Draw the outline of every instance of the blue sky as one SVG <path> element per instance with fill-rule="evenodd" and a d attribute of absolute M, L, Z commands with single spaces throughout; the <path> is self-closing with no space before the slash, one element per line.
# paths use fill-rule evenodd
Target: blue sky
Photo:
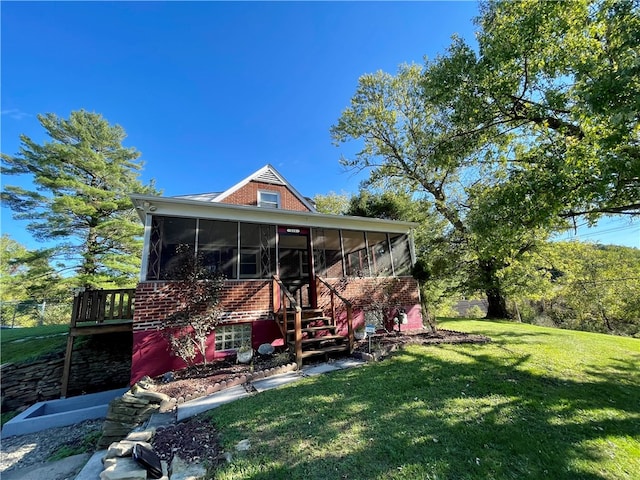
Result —
<path fill-rule="evenodd" d="M 472 42 L 477 4 L 470 2 L 345 3 L 339 2 L 296 3 L 168 2 L 2 2 L 2 85 L 1 152 L 15 155 L 19 146 L 21 132 L 40 142 L 47 140 L 35 114 L 52 112 L 66 119 L 71 111 L 82 108 L 102 114 L 109 122 L 123 126 L 129 136 L 125 144 L 139 149 L 145 162 L 143 180 L 154 178 L 165 196 L 223 190 L 270 162 L 302 193 L 309 196 L 331 192 L 355 192 L 362 177 L 344 171 L 337 161 L 349 148 L 332 146 L 329 131 L 354 93 L 359 75 L 380 70 L 395 72 L 399 63 L 422 62 L 425 55 L 431 58 L 444 51 L 454 33 Z M 615 229 L 599 236 L 586 232 L 585 240 L 640 246 L 640 225 L 618 220 L 599 229 Z M 32 248 L 37 246 L 7 209 L 2 208 L 2 232 Z M 8 177 L 2 183 L 18 184 L 18 178 Z"/>

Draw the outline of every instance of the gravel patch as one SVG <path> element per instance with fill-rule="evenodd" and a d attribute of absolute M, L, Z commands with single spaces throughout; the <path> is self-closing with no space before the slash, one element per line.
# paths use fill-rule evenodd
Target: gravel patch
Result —
<path fill-rule="evenodd" d="M 79 445 L 88 434 L 102 431 L 103 419 L 86 421 L 73 425 L 48 429 L 33 433 L 17 436 L 13 436 L 2 439 L 0 450 L 0 472 L 7 472 L 46 462 L 51 455 L 64 446 Z"/>

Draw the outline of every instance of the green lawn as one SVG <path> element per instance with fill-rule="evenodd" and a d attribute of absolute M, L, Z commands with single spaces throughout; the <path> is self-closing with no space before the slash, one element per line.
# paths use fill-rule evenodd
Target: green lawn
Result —
<path fill-rule="evenodd" d="M 381 363 L 312 378 L 220 407 L 208 414 L 220 432 L 226 449 L 234 454 L 233 461 L 211 475 L 217 479 L 542 479 L 640 479 L 640 340 L 502 322 L 446 320 L 439 327 L 488 335 L 494 340 L 491 344 L 412 347 Z M 237 454 L 232 447 L 242 439 L 250 439 L 251 450 Z"/>
<path fill-rule="evenodd" d="M 67 336 L 69 329 L 69 325 L 53 325 L 49 326 L 26 328 L 4 329 L 0 330 L 0 361 L 2 364 L 7 363 L 24 361 L 36 358 L 44 354 L 65 349 Z"/>

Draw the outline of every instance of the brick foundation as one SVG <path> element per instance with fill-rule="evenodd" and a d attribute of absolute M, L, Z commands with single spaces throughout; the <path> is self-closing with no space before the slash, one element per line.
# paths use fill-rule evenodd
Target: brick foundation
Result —
<path fill-rule="evenodd" d="M 135 304 L 131 382 L 135 382 L 145 375 L 156 376 L 168 371 L 186 367 L 183 361 L 170 355 L 168 344 L 158 329 L 163 319 L 178 310 L 180 306 L 174 294 L 176 284 L 171 282 L 140 282 L 136 290 Z M 354 327 L 365 324 L 365 314 L 375 308 L 383 314 L 389 329 L 393 326 L 393 318 L 399 309 L 404 309 L 407 314 L 407 324 L 401 325 L 403 329 L 422 329 L 422 320 L 417 282 L 411 277 L 392 278 L 386 277 L 367 278 L 338 278 L 326 280 L 344 297 L 350 300 L 354 307 Z M 263 343 L 272 343 L 281 340 L 280 332 L 272 314 L 272 280 L 248 280 L 244 281 L 226 281 L 222 294 L 223 322 L 228 323 L 252 323 L 252 343 L 254 349 Z M 324 286 L 319 289 L 318 304 L 329 316 L 331 311 L 329 290 Z M 335 304 L 341 333 L 346 334 L 346 313 L 341 302 L 337 298 Z M 207 341 L 207 356 L 209 360 L 222 356 L 225 352 L 215 352 L 215 332 Z"/>

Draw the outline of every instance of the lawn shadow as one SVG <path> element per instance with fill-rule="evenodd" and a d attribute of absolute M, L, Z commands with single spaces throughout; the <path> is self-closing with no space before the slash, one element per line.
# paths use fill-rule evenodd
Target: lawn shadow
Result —
<path fill-rule="evenodd" d="M 218 414 L 238 420 L 229 426 L 229 434 L 238 438 L 250 431 L 258 437 L 250 439 L 255 448 L 248 457 L 239 461 L 248 474 L 240 478 L 262 479 L 381 478 L 452 478 L 533 479 L 542 478 L 600 480 L 610 478 L 631 478 L 640 472 L 640 463 L 620 465 L 615 477 L 585 469 L 582 461 L 598 462 L 612 454 L 598 447 L 611 436 L 637 439 L 640 428 L 640 385 L 625 383 L 625 404 L 612 404 L 609 397 L 619 391 L 618 379 L 602 373 L 595 381 L 569 381 L 548 375 L 538 375 L 519 368 L 526 358 L 497 359 L 473 345 L 455 349 L 467 357 L 467 362 L 444 361 L 424 347 L 410 347 L 382 363 L 314 378 L 278 391 L 267 392 L 242 402 L 225 406 L 212 414 L 214 423 Z M 579 412 L 605 410 L 621 413 L 588 419 Z M 274 449 L 282 464 L 270 463 Z"/>

